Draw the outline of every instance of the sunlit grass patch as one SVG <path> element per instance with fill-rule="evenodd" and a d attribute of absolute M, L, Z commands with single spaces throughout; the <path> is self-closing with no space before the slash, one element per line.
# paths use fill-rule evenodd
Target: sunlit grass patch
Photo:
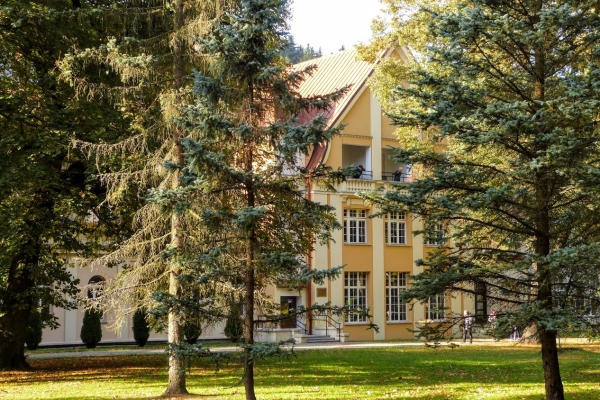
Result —
<path fill-rule="evenodd" d="M 435 350 L 423 347 L 297 351 L 297 357 L 286 363 L 272 360 L 260 362 L 256 367 L 256 392 L 260 399 L 494 399 L 542 399 L 544 392 L 543 378 L 539 346 L 511 346 L 502 347 L 462 346 L 456 349 L 442 348 Z M 32 360 L 33 372 L 3 372 L 0 376 L 0 398 L 21 399 L 52 399 L 107 398 L 136 399 L 160 396 L 164 390 L 167 378 L 167 361 L 165 355 L 146 355 L 142 356 L 125 356 Z M 568 399 L 600 399 L 600 346 L 578 346 L 560 352 L 561 370 Z M 195 363 L 188 377 L 188 390 L 204 399 L 244 399 L 243 387 L 239 385 L 242 371 L 237 365 L 225 365 L 218 373 L 205 359 Z"/>

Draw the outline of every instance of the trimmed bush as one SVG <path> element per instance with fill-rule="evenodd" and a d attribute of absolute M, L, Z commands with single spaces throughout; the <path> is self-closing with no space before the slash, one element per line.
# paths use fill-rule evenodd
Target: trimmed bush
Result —
<path fill-rule="evenodd" d="M 142 309 L 138 309 L 134 314 L 132 320 L 132 327 L 135 341 L 138 346 L 144 347 L 147 342 L 150 334 L 150 329 L 146 318 L 147 316 L 146 312 Z"/>
<path fill-rule="evenodd" d="M 100 341 L 102 337 L 101 320 L 101 311 L 90 309 L 92 310 L 86 310 L 84 315 L 82 329 L 81 327 L 80 338 L 85 344 L 87 348 L 95 348 Z"/>
<path fill-rule="evenodd" d="M 226 323 L 224 330 L 225 335 L 234 343 L 238 342 L 242 338 L 244 331 L 243 322 L 241 318 L 239 307 L 233 306 L 230 310 Z"/>
<path fill-rule="evenodd" d="M 198 321 L 195 319 L 190 321 L 186 321 L 184 325 L 184 334 L 186 339 L 189 344 L 195 344 L 202 333 L 202 329 Z"/>
<path fill-rule="evenodd" d="M 25 337 L 25 341 L 28 350 L 36 350 L 39 346 L 42 339 L 43 323 L 40 312 L 35 308 L 33 308 L 30 313 Z"/>

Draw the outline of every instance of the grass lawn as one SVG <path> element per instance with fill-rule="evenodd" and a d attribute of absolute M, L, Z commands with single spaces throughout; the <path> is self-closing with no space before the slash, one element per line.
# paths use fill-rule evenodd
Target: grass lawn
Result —
<path fill-rule="evenodd" d="M 389 348 L 297 351 L 297 358 L 287 361 L 262 361 L 256 368 L 256 391 L 259 399 L 542 399 L 544 392 L 539 346 L 508 346 L 504 347 L 462 346 L 453 350 L 449 348 L 401 347 Z M 165 355 L 151 355 L 77 358 L 74 354 L 74 358 L 29 360 L 35 370 L 28 372 L 0 372 L 0 399 L 140 399 L 160 396 L 166 385 L 167 361 Z M 568 399 L 600 399 L 600 345 L 571 345 L 560 352 L 561 371 Z M 238 385 L 241 371 L 238 367 L 228 366 L 216 373 L 211 366 L 200 362 L 192 370 L 188 379 L 188 389 L 200 399 L 243 399 L 243 387 Z"/>

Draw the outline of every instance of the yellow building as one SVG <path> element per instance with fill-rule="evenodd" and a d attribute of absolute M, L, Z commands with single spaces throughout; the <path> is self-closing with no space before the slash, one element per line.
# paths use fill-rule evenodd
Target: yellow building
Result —
<path fill-rule="evenodd" d="M 464 308 L 473 312 L 473 301 L 462 297 L 445 295 L 434 296 L 425 304 L 416 304 L 412 307 L 399 301 L 398 293 L 410 285 L 408 275 L 421 273 L 420 267 L 416 267 L 414 261 L 424 257 L 432 246 L 437 245 L 435 240 L 425 241 L 421 235 L 413 236 L 412 231 L 422 229 L 422 221 L 400 212 L 384 218 L 368 218 L 374 211 L 356 193 L 371 191 L 383 185 L 387 190 L 393 185 L 409 185 L 413 178 L 410 166 L 396 164 L 388 157 L 393 153 L 389 146 L 399 146 L 389 118 L 384 115 L 368 84 L 368 78 L 372 75 L 374 66 L 364 61 L 356 61 L 356 50 L 349 50 L 299 64 L 298 69 L 315 63 L 319 69 L 299 87 L 300 94 L 307 96 L 329 93 L 346 85 L 351 85 L 350 91 L 330 110 L 328 126 L 346 125 L 341 135 L 313 151 L 308 161 L 309 168 L 322 163 L 333 168 L 362 166 L 364 170 L 338 185 L 335 193 L 315 186 L 309 187 L 309 195 L 313 200 L 335 207 L 338 219 L 345 229 L 334 232 L 334 242 L 326 246 L 318 246 L 311 256 L 311 267 L 319 270 L 345 265 L 341 277 L 322 286 L 310 285 L 305 292 L 295 293 L 278 287 L 273 294 L 282 303 L 282 309 L 295 306 L 330 302 L 335 305 L 350 304 L 355 307 L 369 307 L 374 323 L 378 325 L 380 331 L 367 330 L 367 322 L 354 315 L 341 322 L 343 333 L 353 340 L 411 339 L 415 335 L 406 328 L 415 330 L 426 321 L 442 321 L 446 316 L 434 310 L 445 306 L 450 314 L 461 315 Z M 312 334 L 323 334 L 326 322 L 313 320 Z M 397 48 L 386 55 L 404 60 L 410 55 Z"/>
<path fill-rule="evenodd" d="M 298 89 L 303 96 L 326 94 L 350 84 L 350 91 L 333 106 L 328 114 L 328 126 L 346 125 L 341 135 L 315 149 L 306 162 L 310 168 L 322 163 L 335 169 L 340 167 L 361 166 L 365 169 L 338 185 L 334 193 L 313 185 L 309 187 L 308 194 L 313 200 L 335 207 L 338 219 L 345 229 L 334 232 L 334 241 L 328 246 L 318 246 L 310 256 L 312 269 L 325 269 L 346 265 L 339 279 L 320 285 L 310 285 L 301 291 L 280 287 L 268 288 L 274 300 L 281 303 L 283 312 L 301 306 L 330 302 L 335 305 L 351 304 L 357 308 L 368 307 L 380 331 L 367 330 L 368 323 L 355 315 L 345 321 L 315 320 L 310 323 L 288 320 L 281 323 L 280 329 L 268 329 L 258 334 L 256 339 L 267 341 L 290 338 L 298 328 L 310 330 L 312 334 L 337 337 L 336 323 L 340 323 L 342 339 L 360 340 L 409 339 L 415 335 L 407 329 L 417 329 L 424 321 L 442 321 L 445 316 L 433 309 L 447 307 L 450 314 L 461 315 L 464 309 L 474 310 L 474 299 L 445 295 L 434 296 L 426 303 L 412 306 L 398 302 L 398 293 L 411 284 L 407 276 L 422 272 L 413 261 L 424 257 L 437 241 L 425 242 L 422 236 L 413 236 L 412 231 L 422 229 L 422 221 L 401 213 L 382 218 L 368 218 L 374 211 L 356 194 L 373 190 L 383 185 L 387 190 L 393 185 L 409 185 L 413 178 L 410 166 L 396 164 L 388 157 L 393 153 L 389 146 L 399 145 L 390 120 L 383 113 L 368 84 L 368 78 L 373 74 L 374 66 L 364 61 L 356 61 L 356 50 L 349 50 L 296 65 L 299 69 L 316 63 L 318 69 Z M 60 324 L 59 330 L 44 330 L 42 344 L 72 344 L 81 343 L 79 336 L 84 310 L 54 310 Z M 93 268 L 83 266 L 72 269 L 72 273 L 85 285 L 111 279 L 117 270 L 101 266 Z M 130 319 L 116 333 L 108 329 L 108 323 L 103 325 L 103 342 L 133 341 Z M 202 339 L 225 338 L 222 325 L 203 330 Z M 399 49 L 388 52 L 387 56 L 405 59 L 410 56 Z M 166 334 L 153 334 L 150 339 L 166 339 Z"/>

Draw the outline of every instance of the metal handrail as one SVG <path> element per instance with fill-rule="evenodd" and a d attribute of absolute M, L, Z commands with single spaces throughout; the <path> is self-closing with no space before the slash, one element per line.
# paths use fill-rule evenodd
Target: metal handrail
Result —
<path fill-rule="evenodd" d="M 355 177 L 353 173 L 347 176 L 347 179 L 360 180 L 372 180 L 373 172 L 371 171 L 363 170 L 359 177 Z"/>
<path fill-rule="evenodd" d="M 412 181 L 411 180 L 411 174 L 404 173 L 404 172 L 399 175 L 399 176 L 394 172 L 382 172 L 382 180 L 387 181 L 392 181 L 404 183 Z"/>
<path fill-rule="evenodd" d="M 329 336 L 329 330 L 334 329 L 337 333 L 337 338 L 341 338 L 342 326 L 342 322 L 335 319 L 329 310 L 322 312 L 315 312 L 313 309 L 312 311 L 293 313 L 287 314 L 292 317 L 295 313 L 296 319 L 296 328 L 301 330 L 305 334 L 309 334 L 308 324 L 308 320 L 325 322 L 325 332 L 326 336 Z M 258 315 L 258 318 L 256 322 L 258 329 L 275 329 L 280 327 L 282 316 L 276 316 Z"/>

